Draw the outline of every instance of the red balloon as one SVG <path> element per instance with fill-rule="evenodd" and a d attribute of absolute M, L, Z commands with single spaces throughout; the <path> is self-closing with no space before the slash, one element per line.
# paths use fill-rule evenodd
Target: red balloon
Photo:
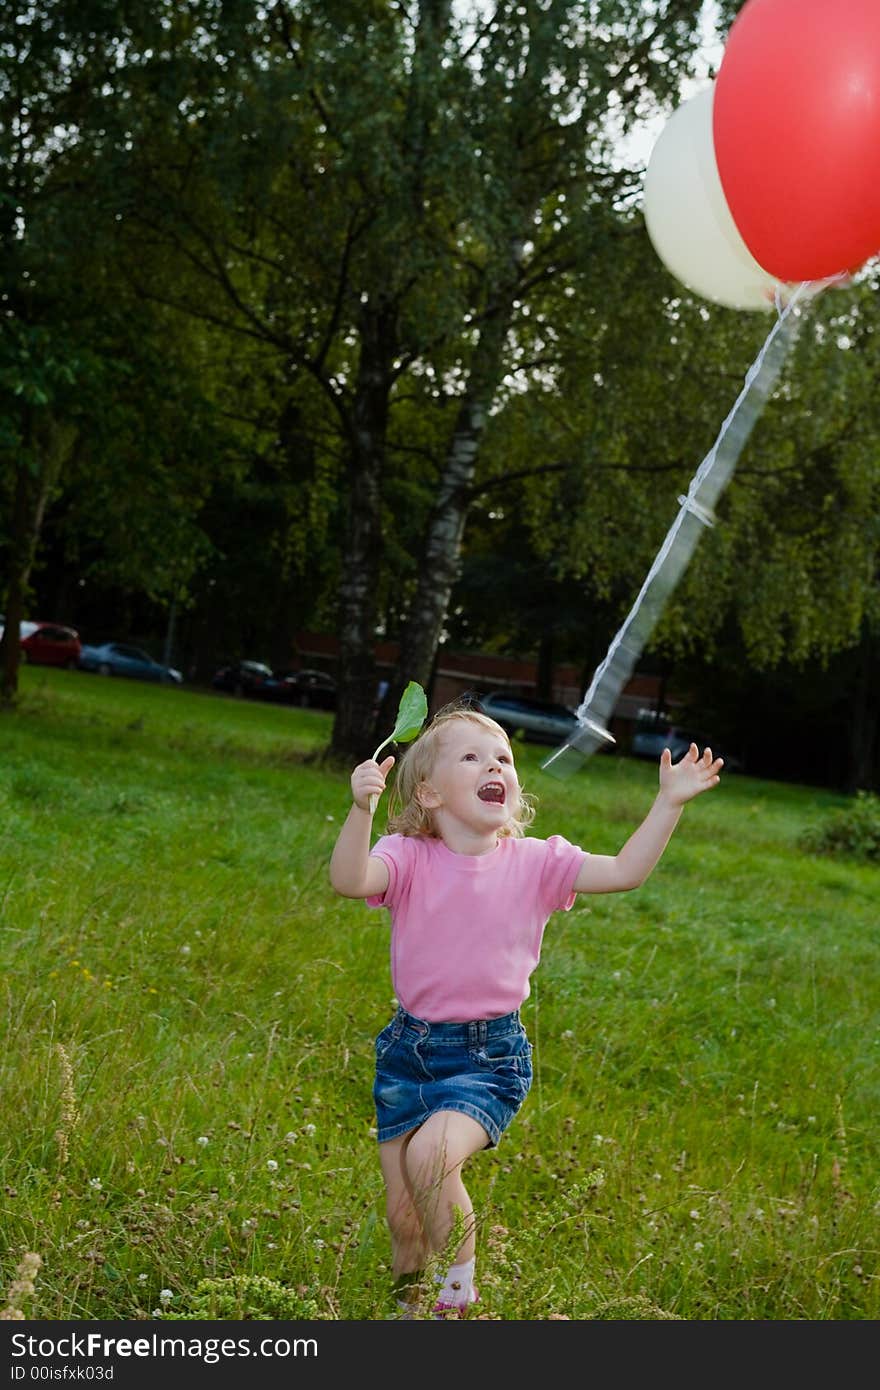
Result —
<path fill-rule="evenodd" d="M 747 0 L 730 29 L 715 84 L 713 135 L 718 172 L 730 211 L 749 252 L 764 270 L 783 281 L 821 280 L 857 268 L 880 250 L 880 0 Z"/>

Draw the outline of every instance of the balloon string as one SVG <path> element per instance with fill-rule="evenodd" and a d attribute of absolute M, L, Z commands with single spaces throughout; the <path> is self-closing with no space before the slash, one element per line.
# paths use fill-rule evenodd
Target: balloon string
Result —
<path fill-rule="evenodd" d="M 783 306 L 778 288 L 776 294 L 777 318 L 746 375 L 742 389 L 722 425 L 715 442 L 697 470 L 685 495 L 679 498 L 680 508 L 626 619 L 614 638 L 575 714 L 584 733 L 579 747 L 593 751 L 597 745 L 596 732 L 602 732 L 661 612 L 663 604 L 683 571 L 704 528 L 714 523 L 713 505 L 732 473 L 744 445 L 770 389 L 779 374 L 793 338 L 792 325 L 797 305 L 811 287 L 820 286 L 820 282 L 801 282 Z M 554 761 L 566 746 L 578 747 L 579 729 L 545 764 Z M 696 523 L 678 540 L 689 518 Z M 734 437 L 727 439 L 735 422 L 739 427 Z M 751 410 L 743 410 L 748 401 Z"/>
<path fill-rule="evenodd" d="M 724 421 L 712 447 L 701 463 L 691 482 L 683 506 L 692 510 L 700 505 L 696 500 L 696 494 L 704 484 L 711 471 L 717 467 L 717 460 L 724 440 L 742 407 L 758 383 L 774 341 L 781 336 L 787 320 L 793 313 L 809 282 L 799 284 L 778 315 L 759 352 L 747 373 L 740 393 Z M 747 439 L 743 437 L 723 476 L 719 476 L 713 491 L 713 501 L 717 498 L 728 479 Z M 781 354 L 777 362 L 768 364 L 768 372 L 762 384 L 761 405 L 782 366 L 784 358 Z M 676 524 L 674 522 L 666 541 L 673 537 Z M 755 422 L 751 419 L 748 428 Z M 658 560 L 663 553 L 662 547 Z"/>

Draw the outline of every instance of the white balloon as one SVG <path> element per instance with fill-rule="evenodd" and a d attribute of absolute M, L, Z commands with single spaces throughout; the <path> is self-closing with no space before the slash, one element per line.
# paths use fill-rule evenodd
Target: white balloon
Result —
<path fill-rule="evenodd" d="M 644 182 L 644 214 L 649 237 L 662 263 L 690 290 L 712 301 L 732 308 L 767 311 L 774 306 L 776 293 L 787 289 L 755 261 L 740 235 L 726 201 L 716 163 L 713 134 L 714 82 L 679 106 L 662 129 L 649 157 Z"/>

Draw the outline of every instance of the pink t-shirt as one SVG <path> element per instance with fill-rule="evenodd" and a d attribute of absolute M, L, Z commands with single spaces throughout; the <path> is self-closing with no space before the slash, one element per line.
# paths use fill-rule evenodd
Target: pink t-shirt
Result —
<path fill-rule="evenodd" d="M 396 999 L 410 1013 L 429 1022 L 461 1022 L 502 1016 L 518 1008 L 529 994 L 529 978 L 538 963 L 544 928 L 552 912 L 570 909 L 575 899 L 573 884 L 587 854 L 557 834 L 547 839 L 502 837 L 495 849 L 483 856 L 466 856 L 450 851 L 441 839 L 395 834 L 381 837 L 371 851 L 388 865 L 390 883 L 384 894 L 365 899 L 369 907 L 388 907 L 391 915 L 391 973 Z"/>

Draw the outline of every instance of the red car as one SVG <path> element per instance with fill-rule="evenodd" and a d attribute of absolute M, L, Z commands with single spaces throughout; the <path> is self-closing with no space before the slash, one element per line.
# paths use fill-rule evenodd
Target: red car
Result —
<path fill-rule="evenodd" d="M 72 670 L 78 667 L 81 648 L 81 641 L 78 633 L 75 629 L 56 623 L 25 621 L 20 624 L 21 661 L 34 664 L 57 666 Z"/>

